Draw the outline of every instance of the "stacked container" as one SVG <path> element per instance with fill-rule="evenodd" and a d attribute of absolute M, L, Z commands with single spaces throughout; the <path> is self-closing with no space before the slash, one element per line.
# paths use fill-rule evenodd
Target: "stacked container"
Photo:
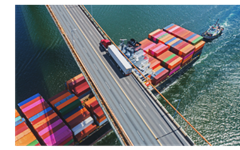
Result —
<path fill-rule="evenodd" d="M 166 36 L 167 34 L 168 36 L 168 33 L 164 31 L 161 29 L 162 30 L 158 29 L 154 31 L 149 34 L 148 37 L 149 39 L 156 43 L 157 43 L 161 42 L 158 40 Z"/>
<path fill-rule="evenodd" d="M 169 46 L 166 45 L 162 43 L 159 43 L 149 49 L 148 53 L 152 56 L 158 57 L 160 55 L 169 49 Z"/>
<path fill-rule="evenodd" d="M 142 45 L 138 48 L 144 49 L 142 50 L 146 53 L 148 53 L 149 49 L 157 44 L 153 42 L 148 39 L 146 39 L 142 40 L 141 42 L 138 42 Z"/>
<path fill-rule="evenodd" d="M 39 146 L 40 144 L 32 132 L 28 127 L 25 122 L 25 119 L 20 116 L 16 109 L 15 110 L 15 145 L 18 146 Z"/>
<path fill-rule="evenodd" d="M 166 79 L 169 74 L 169 71 L 162 66 L 160 65 L 154 69 L 153 70 L 154 74 L 151 76 L 152 82 L 152 84 L 156 85 L 162 81 Z"/>
<path fill-rule="evenodd" d="M 19 103 L 18 105 L 24 114 L 28 119 L 38 134 L 42 139 L 45 143 L 47 145 L 73 145 L 74 143 L 72 133 L 71 131 L 54 111 L 43 98 L 40 94 L 36 94 L 31 97 Z"/>
<path fill-rule="evenodd" d="M 72 92 L 82 101 L 90 97 L 92 93 L 90 88 L 83 75 L 81 74 L 78 75 L 71 79 L 66 82 L 66 88 L 70 91 Z"/>
<path fill-rule="evenodd" d="M 176 54 L 181 57 L 182 57 L 182 66 L 186 64 L 186 63 L 190 61 L 193 55 L 195 48 L 194 46 L 184 41 L 180 40 L 179 41 L 171 45 L 170 50 L 172 52 Z"/>
<path fill-rule="evenodd" d="M 94 118 L 97 125 L 100 126 L 104 124 L 106 121 L 107 123 L 107 119 L 98 103 L 98 102 L 95 97 L 93 97 L 86 102 L 85 103 L 85 107 L 90 111 Z"/>
<path fill-rule="evenodd" d="M 162 55 L 161 55 L 157 57 L 161 62 L 161 65 L 169 70 L 169 75 L 173 74 L 175 72 L 180 69 L 180 66 L 182 62 L 182 58 L 173 53 L 169 51 L 164 52 Z"/>
<path fill-rule="evenodd" d="M 96 125 L 94 123 L 93 119 L 90 115 L 90 112 L 84 107 L 77 107 L 80 109 L 76 109 L 71 112 L 72 113 L 64 116 L 64 117 L 66 121 L 70 127 L 74 134 L 78 142 L 79 141 L 80 141 L 85 137 L 90 134 L 90 133 L 96 129 Z"/>
<path fill-rule="evenodd" d="M 173 35 L 174 35 L 179 38 L 191 44 L 195 47 L 193 55 L 193 57 L 195 57 L 200 54 L 201 54 L 201 51 L 205 44 L 204 40 L 203 42 L 203 37 L 186 29 L 181 27 L 177 25 L 172 23 L 172 24 L 169 25 L 163 29 L 165 31 L 172 34 Z"/>

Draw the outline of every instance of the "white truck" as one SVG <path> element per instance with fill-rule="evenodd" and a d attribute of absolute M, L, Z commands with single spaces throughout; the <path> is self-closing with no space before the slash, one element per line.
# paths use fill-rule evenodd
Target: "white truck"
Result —
<path fill-rule="evenodd" d="M 112 43 L 109 47 L 108 45 L 108 52 L 110 55 L 114 60 L 120 68 L 120 69 L 126 76 L 132 73 L 132 67 L 128 61 L 126 59 Z"/>

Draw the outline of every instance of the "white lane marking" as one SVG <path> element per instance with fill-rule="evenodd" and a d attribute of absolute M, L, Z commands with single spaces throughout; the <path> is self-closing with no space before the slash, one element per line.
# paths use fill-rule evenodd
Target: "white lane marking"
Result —
<path fill-rule="evenodd" d="M 160 124 L 158 124 L 164 132 L 166 135 L 166 132 L 162 127 Z"/>
<path fill-rule="evenodd" d="M 111 89 L 106 81 L 105 82 L 105 83 L 109 89 Z"/>
<path fill-rule="evenodd" d="M 144 141 L 144 140 L 138 130 L 136 130 L 139 135 L 143 141 Z"/>
<path fill-rule="evenodd" d="M 121 104 L 119 104 L 122 109 L 126 115 L 126 113 L 124 109 Z"/>
<path fill-rule="evenodd" d="M 146 106 L 141 99 L 139 99 L 144 106 L 145 108 Z"/>

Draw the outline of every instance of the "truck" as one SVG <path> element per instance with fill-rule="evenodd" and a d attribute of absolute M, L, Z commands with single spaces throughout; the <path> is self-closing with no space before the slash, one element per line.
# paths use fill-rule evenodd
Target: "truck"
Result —
<path fill-rule="evenodd" d="M 132 72 L 132 67 L 128 61 L 126 59 L 113 44 L 112 44 L 108 46 L 107 51 L 108 49 L 108 54 L 112 57 L 117 64 L 118 66 L 125 76 L 130 75 Z"/>

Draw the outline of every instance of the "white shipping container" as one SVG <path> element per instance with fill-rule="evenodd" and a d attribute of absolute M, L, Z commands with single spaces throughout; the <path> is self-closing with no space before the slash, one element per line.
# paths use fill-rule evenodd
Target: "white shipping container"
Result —
<path fill-rule="evenodd" d="M 128 61 L 126 59 L 119 51 L 114 45 L 110 45 L 108 48 L 108 51 L 111 56 L 115 61 L 124 73 L 126 75 L 131 73 L 132 71 L 132 67 Z"/>
<path fill-rule="evenodd" d="M 90 125 L 94 122 L 93 118 L 91 116 L 89 117 L 77 125 L 73 128 L 72 129 L 72 130 L 74 134 L 75 135 L 76 135 Z"/>

